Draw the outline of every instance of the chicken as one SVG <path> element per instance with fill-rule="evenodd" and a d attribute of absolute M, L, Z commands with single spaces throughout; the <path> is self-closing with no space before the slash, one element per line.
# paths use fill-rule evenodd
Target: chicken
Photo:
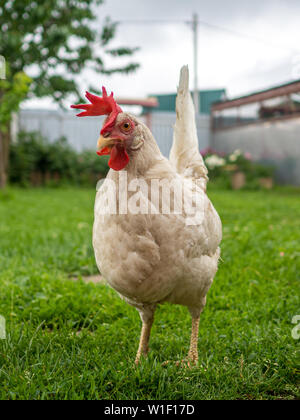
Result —
<path fill-rule="evenodd" d="M 220 252 L 219 246 L 222 234 L 221 220 L 206 194 L 207 170 L 199 152 L 194 109 L 188 86 L 188 67 L 184 66 L 181 70 L 180 80 L 176 103 L 176 119 L 173 144 L 169 160 L 162 155 L 149 129 L 133 115 L 123 112 L 113 99 L 113 93 L 109 97 L 103 87 L 103 98 L 87 93 L 87 97 L 92 103 L 85 105 L 74 105 L 72 107 L 85 110 L 79 116 L 108 115 L 104 123 L 98 143 L 98 155 L 110 154 L 109 165 L 111 169 L 96 196 L 93 235 L 93 244 L 98 268 L 111 287 L 127 302 L 138 310 L 142 321 L 142 329 L 136 360 L 137 365 L 143 355 L 147 355 L 150 333 L 157 305 L 166 302 L 183 305 L 189 309 L 192 319 L 192 329 L 188 361 L 196 364 L 198 360 L 198 335 L 200 315 L 206 303 L 206 296 L 216 274 Z"/>

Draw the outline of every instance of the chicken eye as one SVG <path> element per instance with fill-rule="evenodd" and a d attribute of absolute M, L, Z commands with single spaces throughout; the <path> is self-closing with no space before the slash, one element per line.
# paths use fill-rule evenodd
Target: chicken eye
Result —
<path fill-rule="evenodd" d="M 122 131 L 127 132 L 129 132 L 131 129 L 131 124 L 128 122 L 124 122 L 121 127 Z"/>

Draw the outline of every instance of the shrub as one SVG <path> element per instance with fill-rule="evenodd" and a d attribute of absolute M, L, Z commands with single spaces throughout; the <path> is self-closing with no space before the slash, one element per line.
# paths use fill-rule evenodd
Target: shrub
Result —
<path fill-rule="evenodd" d="M 25 186 L 30 184 L 37 185 L 42 185 L 46 184 L 55 185 L 66 183 L 83 185 L 88 184 L 95 184 L 98 179 L 106 175 L 108 168 L 107 164 L 108 160 L 106 156 L 98 157 L 94 151 L 85 151 L 81 153 L 76 152 L 67 142 L 66 138 L 62 138 L 53 143 L 49 142 L 38 133 L 28 133 L 22 132 L 19 136 L 17 143 L 11 145 L 10 152 L 10 165 L 9 174 L 10 182 Z"/>

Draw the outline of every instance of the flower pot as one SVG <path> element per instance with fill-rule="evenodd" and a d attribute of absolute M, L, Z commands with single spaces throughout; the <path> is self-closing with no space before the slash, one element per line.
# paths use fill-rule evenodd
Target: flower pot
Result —
<path fill-rule="evenodd" d="M 246 180 L 246 178 L 244 172 L 239 172 L 236 172 L 231 175 L 231 185 L 233 190 L 237 190 L 240 189 L 245 186 Z"/>
<path fill-rule="evenodd" d="M 262 188 L 268 189 L 272 189 L 273 187 L 273 178 L 271 177 L 265 177 L 263 178 L 259 178 L 259 183 Z"/>
<path fill-rule="evenodd" d="M 39 171 L 32 171 L 30 175 L 30 182 L 32 186 L 37 187 L 41 186 L 43 182 L 43 176 L 41 172 Z"/>

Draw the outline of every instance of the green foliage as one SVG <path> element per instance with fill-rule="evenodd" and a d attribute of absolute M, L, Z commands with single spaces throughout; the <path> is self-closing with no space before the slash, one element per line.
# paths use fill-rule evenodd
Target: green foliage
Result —
<path fill-rule="evenodd" d="M 1 80 L 0 78 L 0 130 L 4 133 L 7 129 L 7 127 L 11 119 L 12 113 L 18 111 L 19 105 L 26 96 L 28 92 L 31 83 L 31 79 L 22 71 L 16 73 L 11 77 L 9 66 L 7 64 L 6 76 L 7 74 L 7 79 Z"/>
<path fill-rule="evenodd" d="M 4 198 L 0 194 L 0 314 L 6 318 L 8 340 L 0 340 L 0 399 L 164 399 L 168 400 L 205 399 L 299 399 L 299 341 L 292 338 L 292 318 L 299 313 L 299 245 L 300 213 L 299 190 L 278 188 L 273 191 L 214 191 L 209 193 L 222 219 L 223 225 L 222 258 L 217 275 L 208 296 L 207 305 L 201 317 L 199 344 L 199 366 L 190 370 L 176 366 L 176 361 L 185 358 L 188 351 L 191 320 L 186 308 L 173 305 L 160 305 L 157 311 L 151 337 L 149 358 L 135 368 L 134 361 L 139 339 L 141 323 L 137 311 L 120 299 L 119 295 L 105 285 L 86 284 L 81 276 L 97 273 L 91 242 L 95 189 L 8 189 Z"/>
<path fill-rule="evenodd" d="M 258 162 L 253 161 L 250 154 L 241 152 L 240 150 L 236 150 L 232 153 L 227 155 L 223 154 L 221 155 L 211 149 L 205 149 L 202 153 L 206 165 L 209 171 L 209 178 L 214 181 L 215 184 L 224 188 L 231 188 L 230 177 L 236 172 L 243 172 L 246 177 L 246 183 L 245 188 L 250 189 L 256 189 L 261 188 L 259 181 L 260 178 L 273 178 L 274 176 L 275 168 L 268 163 Z"/>
<path fill-rule="evenodd" d="M 117 25 L 108 18 L 104 20 L 99 33 L 98 34 L 95 10 L 104 2 L 100 0 L 43 0 L 15 0 L 0 3 L 0 52 L 10 64 L 12 77 L 18 73 L 25 71 L 33 77 L 32 92 L 36 97 L 49 96 L 60 103 L 70 93 L 75 93 L 79 96 L 74 78 L 84 69 L 92 69 L 100 73 L 124 72 L 133 71 L 138 67 L 137 63 L 128 63 L 112 69 L 107 65 L 105 56 L 127 57 L 132 55 L 137 49 L 122 46 L 112 49 L 108 47 L 115 34 Z"/>
<path fill-rule="evenodd" d="M 274 176 L 275 168 L 269 164 L 265 164 L 257 163 L 255 164 L 254 165 L 253 172 L 254 176 L 261 178 L 271 177 L 273 178 Z"/>
<path fill-rule="evenodd" d="M 26 133 L 24 132 L 19 134 L 19 141 L 15 144 L 11 144 L 10 153 L 10 182 L 25 186 L 31 183 L 59 185 L 63 183 L 76 184 L 89 184 L 94 185 L 98 179 L 106 175 L 108 170 L 107 157 L 98 157 L 94 151 L 86 151 L 79 153 L 72 149 L 64 138 L 62 138 L 51 144 L 38 133 Z M 35 180 L 34 176 L 39 176 Z"/>

